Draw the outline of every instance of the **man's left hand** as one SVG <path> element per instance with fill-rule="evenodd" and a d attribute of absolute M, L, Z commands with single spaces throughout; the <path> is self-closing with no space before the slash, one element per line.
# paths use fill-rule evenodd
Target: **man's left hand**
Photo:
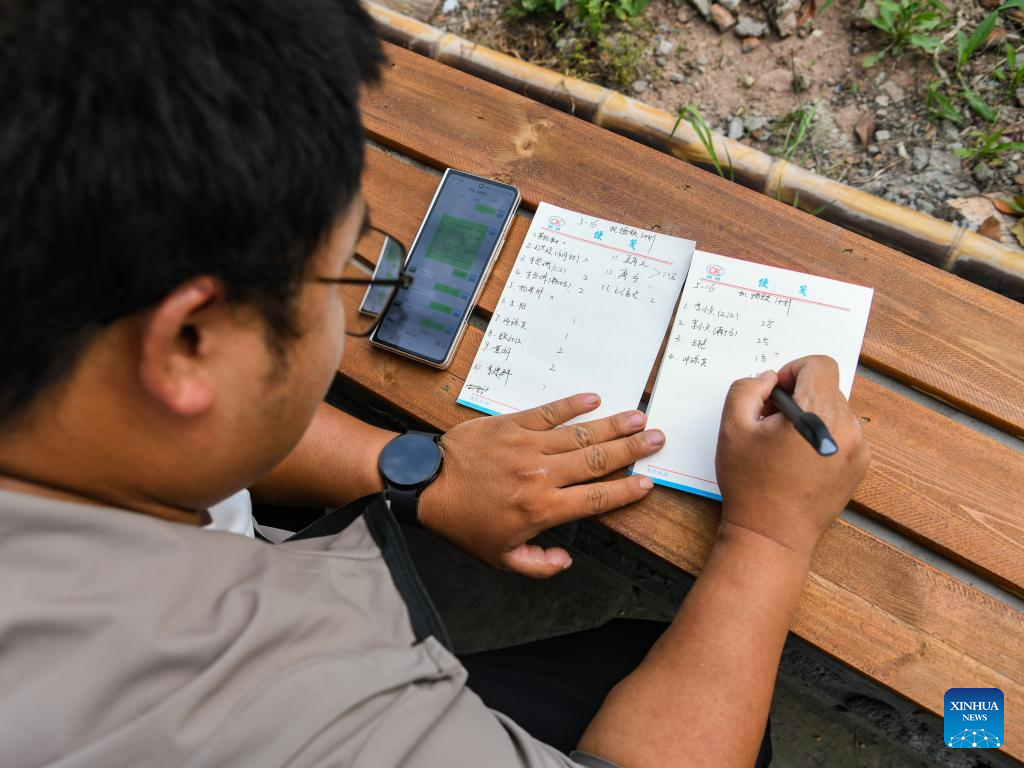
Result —
<path fill-rule="evenodd" d="M 442 535 L 473 556 L 496 567 L 543 579 L 556 574 L 571 566 L 571 556 L 562 548 L 544 548 L 526 542 L 553 526 L 612 510 L 643 498 L 654 485 L 648 477 L 632 476 L 611 480 L 599 479 L 661 449 L 665 436 L 658 430 L 643 431 L 647 419 L 641 411 L 630 411 L 593 421 L 561 427 L 564 423 L 595 409 L 601 401 L 595 394 L 580 394 L 515 414 L 470 420 L 457 426 L 440 438 L 445 461 L 440 475 L 422 494 L 418 511 L 423 526 Z"/>

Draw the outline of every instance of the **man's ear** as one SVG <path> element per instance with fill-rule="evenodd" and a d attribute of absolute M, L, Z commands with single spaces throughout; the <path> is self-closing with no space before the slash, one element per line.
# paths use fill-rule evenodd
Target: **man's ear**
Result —
<path fill-rule="evenodd" d="M 139 371 L 142 386 L 168 410 L 177 416 L 188 417 L 199 415 L 211 409 L 216 397 L 216 389 L 205 355 L 204 334 L 208 332 L 199 315 L 203 309 L 224 298 L 225 291 L 221 282 L 209 276 L 200 276 L 181 284 L 150 311 L 142 326 Z"/>

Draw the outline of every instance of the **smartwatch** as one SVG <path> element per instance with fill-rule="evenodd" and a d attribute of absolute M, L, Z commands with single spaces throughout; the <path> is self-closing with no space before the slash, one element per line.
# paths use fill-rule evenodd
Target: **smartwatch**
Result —
<path fill-rule="evenodd" d="M 420 494 L 439 474 L 442 463 L 442 453 L 439 443 L 441 435 L 416 431 L 408 431 L 387 443 L 380 455 L 378 464 L 385 486 L 385 497 L 389 500 L 392 513 L 400 523 L 419 527 L 418 502 Z"/>

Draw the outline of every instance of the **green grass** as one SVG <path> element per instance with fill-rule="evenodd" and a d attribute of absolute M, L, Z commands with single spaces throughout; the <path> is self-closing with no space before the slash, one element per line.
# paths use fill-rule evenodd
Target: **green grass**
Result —
<path fill-rule="evenodd" d="M 1024 61 L 1018 62 L 1018 54 L 1014 46 L 1007 42 L 1004 49 L 1005 53 L 1004 63 L 1000 64 L 993 72 L 993 76 L 1005 85 L 1006 94 L 1009 99 L 1015 100 L 1017 90 L 1024 82 Z"/>
<path fill-rule="evenodd" d="M 809 137 L 810 130 L 816 117 L 818 109 L 818 102 L 812 102 L 776 120 L 777 125 L 788 125 L 780 155 L 784 160 L 791 161 Z"/>
<path fill-rule="evenodd" d="M 886 36 L 887 43 L 884 48 L 864 58 L 863 65 L 867 68 L 873 67 L 887 55 L 897 58 L 907 51 L 914 50 L 929 54 L 935 53 L 941 47 L 941 39 L 934 34 L 949 25 L 949 10 L 941 0 L 877 0 L 878 15 L 868 21 Z"/>
<path fill-rule="evenodd" d="M 992 11 L 979 25 L 969 37 L 964 34 L 963 30 L 958 31 L 956 37 L 956 61 L 955 68 L 958 73 L 963 69 L 969 58 L 985 44 L 994 29 L 999 16 L 999 11 Z"/>
<path fill-rule="evenodd" d="M 606 81 L 621 87 L 627 86 L 640 76 L 648 46 L 646 42 L 649 24 L 639 17 L 625 20 L 620 30 L 609 34 L 604 26 L 594 35 L 588 31 L 574 40 L 571 46 L 559 55 L 560 66 L 567 74 L 586 80 Z M 556 42 L 563 31 L 564 24 L 552 26 L 551 32 L 552 42 Z"/>
<path fill-rule="evenodd" d="M 957 156 L 971 162 L 987 162 L 998 158 L 1004 153 L 1016 151 L 1024 151 L 1024 142 L 1009 142 L 1001 140 L 1006 129 L 996 128 L 988 132 L 972 129 L 969 135 L 975 140 L 972 146 L 954 150 Z"/>
<path fill-rule="evenodd" d="M 621 21 L 637 17 L 645 10 L 651 0 L 575 0 L 576 10 L 579 18 L 584 22 L 592 37 L 596 38 L 603 32 L 606 21 L 613 17 Z M 507 10 L 510 16 L 522 16 L 554 12 L 561 13 L 565 8 L 569 0 L 518 0 Z"/>
<path fill-rule="evenodd" d="M 716 171 L 722 177 L 734 181 L 734 171 L 731 159 L 728 155 L 727 148 L 728 172 L 727 177 L 717 153 L 713 133 L 697 107 L 693 105 L 686 105 L 678 110 L 677 119 L 670 134 L 670 140 L 684 119 L 691 124 L 711 160 Z"/>

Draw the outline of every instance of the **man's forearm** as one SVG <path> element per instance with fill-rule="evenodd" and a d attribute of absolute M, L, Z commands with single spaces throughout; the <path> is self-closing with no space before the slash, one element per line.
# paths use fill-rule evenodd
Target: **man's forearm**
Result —
<path fill-rule="evenodd" d="M 362 496 L 382 490 L 383 486 L 377 467 L 377 460 L 383 447 L 396 433 L 374 427 L 323 402 L 305 435 L 290 455 L 251 489 L 254 500 L 261 503 L 303 506 L 339 506 Z"/>
<path fill-rule="evenodd" d="M 788 549 L 753 532 L 724 523 L 704 569 L 674 621 L 641 665 L 611 692 L 582 739 L 579 748 L 629 768 L 672 765 L 687 766 L 751 766 L 756 758 L 770 705 L 779 658 L 809 567 L 809 556 Z"/>

